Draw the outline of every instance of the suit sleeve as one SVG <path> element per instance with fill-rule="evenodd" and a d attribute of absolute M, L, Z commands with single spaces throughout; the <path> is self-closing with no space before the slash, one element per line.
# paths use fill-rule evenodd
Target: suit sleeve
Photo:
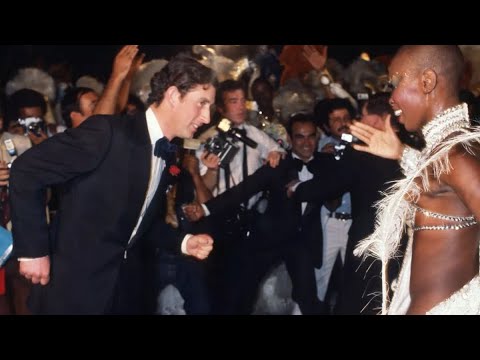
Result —
<path fill-rule="evenodd" d="M 315 168 L 310 170 L 315 176 L 310 180 L 302 183 L 297 186 L 294 195 L 294 200 L 301 202 L 322 202 L 339 197 L 350 190 L 353 179 L 351 162 L 350 157 L 346 157 L 341 160 L 336 160 L 325 157 L 320 157 L 315 160 Z"/>
<path fill-rule="evenodd" d="M 247 200 L 255 194 L 267 188 L 272 180 L 276 177 L 280 175 L 280 169 L 285 167 L 284 160 L 283 163 L 276 168 L 272 168 L 268 165 L 265 165 L 260 168 L 254 173 L 249 176 L 242 182 L 205 203 L 211 214 L 218 214 L 222 212 L 231 210 L 236 206 Z"/>
<path fill-rule="evenodd" d="M 38 145 L 33 147 L 20 156 L 12 165 L 9 183 L 12 226 L 15 253 L 17 257 L 24 257 L 35 258 L 48 255 L 49 249 L 48 225 L 46 219 L 46 190 L 50 186 L 67 182 L 78 176 L 93 171 L 103 159 L 110 145 L 112 131 L 110 122 L 103 116 L 93 116 L 76 129 L 71 129 L 50 138 Z"/>

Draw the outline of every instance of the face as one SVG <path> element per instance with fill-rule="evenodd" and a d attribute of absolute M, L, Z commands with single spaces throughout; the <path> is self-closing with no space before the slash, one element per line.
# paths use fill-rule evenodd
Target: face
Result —
<path fill-rule="evenodd" d="M 384 130 L 385 128 L 385 123 L 383 119 L 380 115 L 374 114 L 369 114 L 366 108 L 366 104 L 365 104 L 362 109 L 362 113 L 361 122 L 380 130 Z"/>
<path fill-rule="evenodd" d="M 71 115 L 72 121 L 72 125 L 74 128 L 77 127 L 84 121 L 93 114 L 95 108 L 98 102 L 99 96 L 94 92 L 87 92 L 82 95 L 79 100 L 79 104 L 80 112 L 72 112 Z"/>
<path fill-rule="evenodd" d="M 393 59 L 389 69 L 389 74 L 390 82 L 393 88 L 390 100 L 390 104 L 398 117 L 399 122 L 403 124 L 408 131 L 418 131 L 428 119 L 426 119 L 427 108 L 424 102 L 425 96 L 422 90 L 422 83 L 421 74 L 414 69 L 406 54 L 400 54 Z"/>
<path fill-rule="evenodd" d="M 176 108 L 174 125 L 174 134 L 172 135 L 182 138 L 192 138 L 199 127 L 210 122 L 211 107 L 214 102 L 215 96 L 215 89 L 213 85 L 209 84 L 207 85 L 197 85 L 184 95 L 180 100 Z"/>
<path fill-rule="evenodd" d="M 298 156 L 305 162 L 309 160 L 312 157 L 317 145 L 317 141 L 316 126 L 313 124 L 308 122 L 306 123 L 298 122 L 293 125 L 291 138 L 292 152 Z"/>
<path fill-rule="evenodd" d="M 259 82 L 254 85 L 256 86 L 251 89 L 253 99 L 259 104 L 261 105 L 268 106 L 272 104 L 273 99 L 273 95 L 274 95 L 271 88 L 267 84 L 260 82 Z"/>
<path fill-rule="evenodd" d="M 79 100 L 79 105 L 81 112 L 81 114 L 87 118 L 92 115 L 95 108 L 98 102 L 99 96 L 94 92 L 89 92 L 82 95 Z"/>
<path fill-rule="evenodd" d="M 221 115 L 227 118 L 235 124 L 238 125 L 243 124 L 246 118 L 247 112 L 245 95 L 243 90 L 240 89 L 228 92 L 224 92 L 223 97 L 223 108 L 219 107 L 219 111 Z"/>
<path fill-rule="evenodd" d="M 336 109 L 329 114 L 329 119 L 328 121 L 329 125 L 329 129 L 332 136 L 340 140 L 342 133 L 349 133 L 349 125 L 351 125 L 352 121 L 350 114 L 347 109 Z"/>

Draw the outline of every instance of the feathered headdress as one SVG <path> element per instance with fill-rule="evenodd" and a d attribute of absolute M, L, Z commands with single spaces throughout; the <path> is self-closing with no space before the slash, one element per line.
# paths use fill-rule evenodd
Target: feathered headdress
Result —
<path fill-rule="evenodd" d="M 138 71 L 133 78 L 130 90 L 130 93 L 137 96 L 145 104 L 147 103 L 148 97 L 151 91 L 150 82 L 155 73 L 159 72 L 168 62 L 167 60 L 163 59 L 154 59 L 141 65 Z"/>
<path fill-rule="evenodd" d="M 50 101 L 54 101 L 56 93 L 55 88 L 55 82 L 53 78 L 49 74 L 42 70 L 37 68 L 24 68 L 19 70 L 15 77 L 11 80 L 7 82 L 6 87 L 6 95 L 9 96 L 15 92 L 22 89 L 26 88 L 34 90 L 38 92 L 47 97 Z"/>

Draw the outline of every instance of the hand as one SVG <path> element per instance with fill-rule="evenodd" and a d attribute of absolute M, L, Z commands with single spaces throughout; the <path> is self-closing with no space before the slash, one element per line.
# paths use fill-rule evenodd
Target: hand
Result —
<path fill-rule="evenodd" d="M 182 165 L 192 176 L 199 175 L 199 162 L 198 158 L 194 155 L 193 154 L 185 153 L 184 158 L 183 156 L 183 161 Z"/>
<path fill-rule="evenodd" d="M 210 235 L 206 234 L 197 234 L 199 235 L 194 235 L 190 237 L 187 241 L 186 248 L 187 254 L 197 258 L 198 259 L 202 260 L 208 257 L 209 254 L 213 248 L 213 239 Z"/>
<path fill-rule="evenodd" d="M 277 167 L 281 159 L 285 157 L 286 153 L 277 151 L 271 151 L 268 155 L 266 161 L 270 166 L 270 167 L 274 168 Z"/>
<path fill-rule="evenodd" d="M 9 182 L 10 170 L 8 167 L 6 162 L 2 160 L 0 162 L 0 186 L 8 186 Z"/>
<path fill-rule="evenodd" d="M 44 285 L 48 284 L 49 280 L 50 266 L 50 261 L 49 256 L 44 256 L 44 257 L 26 260 L 27 261 L 19 261 L 19 270 L 20 274 L 24 276 L 28 280 L 30 280 L 34 284 L 39 284 Z"/>
<path fill-rule="evenodd" d="M 287 193 L 287 197 L 292 199 L 294 192 L 292 188 L 301 181 L 297 179 L 291 181 L 286 185 Z"/>
<path fill-rule="evenodd" d="M 33 145 L 37 145 L 44 141 L 49 137 L 47 135 L 43 130 L 39 130 L 39 131 L 38 135 L 31 131 L 28 131 L 28 136 L 30 140 Z"/>
<path fill-rule="evenodd" d="M 385 130 L 380 130 L 373 127 L 357 121 L 354 121 L 350 128 L 352 135 L 353 135 L 362 141 L 367 145 L 352 144 L 353 148 L 356 150 L 366 152 L 389 159 L 400 159 L 402 155 L 405 146 L 401 142 L 391 124 L 391 119 L 389 114 L 385 123 Z"/>
<path fill-rule="evenodd" d="M 334 154 L 336 150 L 335 149 L 335 145 L 333 143 L 329 143 L 325 145 L 321 150 L 322 153 L 327 153 Z"/>
<path fill-rule="evenodd" d="M 202 162 L 208 169 L 213 170 L 218 170 L 219 166 L 220 160 L 218 156 L 205 150 L 202 154 L 200 158 Z"/>
<path fill-rule="evenodd" d="M 327 58 L 327 54 L 328 46 L 323 46 L 321 52 L 317 50 L 314 46 L 310 45 L 305 45 L 303 48 L 303 55 L 306 59 L 312 66 L 315 70 L 322 70 L 325 66 Z"/>
<path fill-rule="evenodd" d="M 126 77 L 129 72 L 133 62 L 138 52 L 138 45 L 126 45 L 119 51 L 114 60 L 113 68 L 112 73 L 112 78 L 117 78 L 122 80 Z"/>
<path fill-rule="evenodd" d="M 201 218 L 205 216 L 205 213 L 203 207 L 197 202 L 193 202 L 189 204 L 187 204 L 182 206 L 182 209 L 188 221 L 193 222 L 199 221 Z"/>
<path fill-rule="evenodd" d="M 145 53 L 140 53 L 142 54 L 137 54 L 134 58 L 131 64 L 129 71 L 127 75 L 127 78 L 132 79 L 138 71 L 143 63 L 145 57 Z"/>

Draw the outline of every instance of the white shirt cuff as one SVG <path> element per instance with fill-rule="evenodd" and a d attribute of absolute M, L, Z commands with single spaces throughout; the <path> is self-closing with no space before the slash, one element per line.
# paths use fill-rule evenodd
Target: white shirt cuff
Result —
<path fill-rule="evenodd" d="M 181 245 L 181 252 L 184 254 L 189 255 L 187 251 L 187 241 L 194 235 L 190 234 L 186 234 L 184 238 Z"/>
<path fill-rule="evenodd" d="M 210 215 L 210 211 L 208 209 L 205 204 L 201 204 L 201 206 L 203 209 L 205 214 L 204 216 L 206 217 Z"/>
<path fill-rule="evenodd" d="M 31 261 L 36 259 L 33 258 L 19 258 L 16 260 L 21 261 L 23 262 L 24 261 Z"/>

